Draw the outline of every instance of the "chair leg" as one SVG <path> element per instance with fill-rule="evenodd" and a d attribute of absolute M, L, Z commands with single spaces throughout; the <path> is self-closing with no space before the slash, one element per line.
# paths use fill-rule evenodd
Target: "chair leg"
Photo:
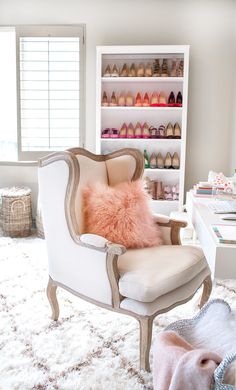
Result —
<path fill-rule="evenodd" d="M 149 317 L 141 317 L 139 318 L 140 332 L 140 369 L 151 372 L 150 371 L 149 356 L 151 344 L 152 336 L 152 331 L 153 319 L 155 318 Z"/>
<path fill-rule="evenodd" d="M 47 287 L 47 295 L 52 311 L 52 319 L 55 321 L 57 321 L 59 316 L 59 307 L 56 294 L 57 287 L 58 286 L 54 284 L 52 279 L 49 276 L 49 279 Z"/>
<path fill-rule="evenodd" d="M 203 285 L 203 290 L 199 306 L 199 308 L 202 308 L 203 306 L 208 300 L 210 296 L 212 289 L 212 283 L 211 276 L 209 276 L 204 280 Z"/>

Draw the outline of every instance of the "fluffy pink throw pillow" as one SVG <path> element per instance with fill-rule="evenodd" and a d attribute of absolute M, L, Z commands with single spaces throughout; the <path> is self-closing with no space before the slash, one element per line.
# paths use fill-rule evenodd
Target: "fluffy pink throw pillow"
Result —
<path fill-rule="evenodd" d="M 149 208 L 148 202 L 149 196 L 143 191 L 141 181 L 125 182 L 114 187 L 110 187 L 100 184 L 90 185 L 83 190 L 83 205 L 85 225 L 85 229 L 86 233 L 96 234 L 104 237 L 108 240 L 112 242 L 121 244 L 128 248 L 141 248 L 155 246 L 162 244 L 161 232 L 154 220 Z"/>

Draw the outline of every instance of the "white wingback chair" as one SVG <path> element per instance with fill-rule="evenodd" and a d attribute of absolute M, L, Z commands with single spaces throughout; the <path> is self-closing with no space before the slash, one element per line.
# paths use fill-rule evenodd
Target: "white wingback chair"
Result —
<path fill-rule="evenodd" d="M 185 222 L 175 221 L 163 216 L 156 216 L 157 221 L 163 230 L 165 245 L 142 249 L 127 249 L 123 246 L 109 241 L 102 237 L 90 234 L 84 234 L 83 214 L 81 192 L 86 185 L 97 182 L 104 183 L 113 186 L 121 182 L 141 179 L 144 164 L 142 153 L 135 149 L 123 149 L 107 155 L 95 155 L 81 148 L 74 148 L 67 151 L 52 154 L 40 160 L 39 165 L 39 183 L 43 220 L 49 260 L 49 280 L 47 290 L 48 298 L 52 308 L 53 319 L 58 320 L 59 310 L 55 289 L 59 286 L 82 298 L 105 308 L 133 316 L 140 322 L 140 367 L 149 371 L 149 355 L 152 333 L 152 324 L 155 316 L 190 300 L 198 288 L 203 284 L 203 292 L 200 307 L 208 300 L 211 290 L 211 281 L 210 272 L 202 250 L 195 247 L 179 245 L 179 230 L 186 225 Z"/>

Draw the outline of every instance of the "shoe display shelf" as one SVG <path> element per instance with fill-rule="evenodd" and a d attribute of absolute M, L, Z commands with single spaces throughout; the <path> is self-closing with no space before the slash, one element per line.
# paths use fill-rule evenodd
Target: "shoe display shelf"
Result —
<path fill-rule="evenodd" d="M 184 190 L 187 118 L 188 79 L 189 57 L 189 45 L 147 45 L 143 46 L 97 46 L 96 102 L 96 153 L 105 154 L 123 148 L 130 147 L 139 149 L 143 154 L 145 149 L 149 155 L 161 153 L 164 159 L 167 152 L 172 155 L 177 152 L 180 159 L 180 169 L 167 169 L 149 168 L 144 170 L 144 175 L 155 181 L 161 181 L 164 186 L 170 186 L 179 185 L 179 200 L 152 200 L 151 205 L 153 212 L 169 215 L 173 211 L 180 210 L 183 204 Z M 110 97 L 114 91 L 117 97 L 122 93 L 131 93 L 134 99 L 138 92 L 143 96 L 146 92 L 150 97 L 154 91 L 159 93 L 163 90 L 167 98 L 172 90 L 176 96 L 180 90 L 183 99 L 181 107 L 150 107 L 122 106 L 102 106 L 102 96 L 105 90 Z M 183 77 L 177 77 L 111 77 L 104 77 L 104 72 L 109 64 L 111 68 L 115 64 L 119 71 L 125 63 L 130 67 L 132 63 L 137 67 L 141 64 L 154 64 L 155 59 L 159 59 L 161 67 L 163 59 L 167 59 L 169 71 L 170 73 L 172 61 L 183 61 Z M 181 128 L 181 139 L 167 138 L 101 138 L 102 129 L 115 128 L 119 130 L 124 122 L 127 124 L 132 123 L 135 128 L 137 122 L 146 123 L 157 128 L 161 125 L 167 126 L 169 122 L 173 124 L 178 123 Z"/>

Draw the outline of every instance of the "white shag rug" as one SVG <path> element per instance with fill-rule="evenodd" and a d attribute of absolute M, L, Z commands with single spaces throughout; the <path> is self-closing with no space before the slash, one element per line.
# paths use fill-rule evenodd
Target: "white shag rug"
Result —
<path fill-rule="evenodd" d="M 58 322 L 53 322 L 50 317 L 51 313 L 45 292 L 48 278 L 47 267 L 47 258 L 45 241 L 39 238 L 31 237 L 24 239 L 15 239 L 0 237 L 0 390 L 142 390 L 152 390 L 152 375 L 139 370 L 138 365 L 139 348 L 138 343 L 138 324 L 135 319 L 99 308 L 80 299 L 61 289 L 58 289 L 58 298 L 60 306 L 60 316 Z M 153 333 L 153 339 L 157 332 L 175 320 L 192 316 L 196 311 L 196 295 L 192 301 L 156 318 Z M 236 303 L 236 280 L 221 280 L 216 283 L 212 296 L 223 298 L 234 308 Z"/>

